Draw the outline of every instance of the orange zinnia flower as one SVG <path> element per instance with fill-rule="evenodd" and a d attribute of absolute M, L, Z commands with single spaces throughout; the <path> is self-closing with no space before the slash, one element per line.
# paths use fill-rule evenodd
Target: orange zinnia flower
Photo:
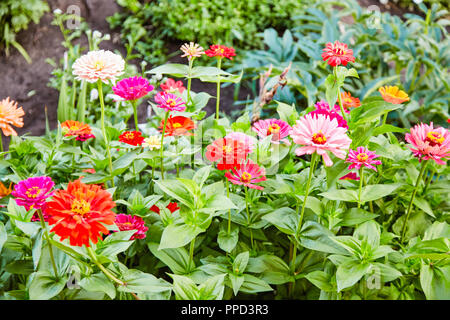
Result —
<path fill-rule="evenodd" d="M 22 117 L 23 117 L 25 113 L 22 108 L 23 107 L 18 108 L 17 102 L 12 101 L 8 98 L 4 99 L 0 101 L 0 128 L 5 136 L 9 136 L 12 135 L 17 136 L 17 132 L 11 126 L 23 127 L 23 121 Z"/>
<path fill-rule="evenodd" d="M 395 104 L 400 104 L 404 102 L 409 101 L 410 99 L 407 93 L 401 90 L 396 86 L 386 86 L 384 87 L 380 87 L 378 91 L 379 91 L 385 101 L 388 102 Z"/>
<path fill-rule="evenodd" d="M 70 120 L 68 120 L 61 123 L 62 130 L 66 137 L 71 136 L 75 136 L 79 137 L 80 136 L 91 135 L 92 132 L 91 127 L 87 124 L 81 122 Z"/>
<path fill-rule="evenodd" d="M 188 130 L 192 130 L 196 128 L 194 122 L 190 119 L 186 117 L 182 116 L 176 116 L 174 117 L 170 116 L 167 121 L 165 136 L 171 136 L 190 135 L 194 135 Z M 162 130 L 164 126 L 164 120 L 162 120 L 160 126 L 160 132 L 164 131 Z"/>
<path fill-rule="evenodd" d="M 10 193 L 11 195 L 12 189 L 12 184 L 11 182 L 8 188 L 6 188 L 6 187 L 1 181 L 0 183 L 0 199 L 9 195 Z"/>
<path fill-rule="evenodd" d="M 79 179 L 69 183 L 66 190 L 57 190 L 51 201 L 47 202 L 46 213 L 50 216 L 49 221 L 49 225 L 54 225 L 51 231 L 61 237 L 61 241 L 68 238 L 71 246 L 90 246 L 90 239 L 95 245 L 102 234 L 109 234 L 108 230 L 104 225 L 113 225 L 115 222 L 115 214 L 111 209 L 115 207 L 115 203 L 112 199 L 111 194 L 97 185 L 88 185 L 83 183 Z"/>
<path fill-rule="evenodd" d="M 341 97 L 342 103 L 344 108 L 346 109 L 351 108 L 355 108 L 361 106 L 361 103 L 359 98 L 354 97 L 353 98 L 349 92 L 342 92 Z"/>

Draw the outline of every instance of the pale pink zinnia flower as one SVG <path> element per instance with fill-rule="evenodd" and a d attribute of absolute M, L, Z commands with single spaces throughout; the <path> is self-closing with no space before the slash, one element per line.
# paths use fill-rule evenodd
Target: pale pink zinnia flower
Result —
<path fill-rule="evenodd" d="M 377 171 L 377 169 L 372 165 L 380 165 L 382 161 L 378 160 L 373 160 L 380 156 L 375 154 L 375 152 L 371 151 L 364 147 L 358 147 L 356 151 L 350 149 L 349 152 L 348 157 L 345 162 L 348 162 L 352 164 L 348 168 L 348 170 L 355 168 L 359 170 L 363 164 L 367 168 Z"/>
<path fill-rule="evenodd" d="M 196 57 L 200 57 L 203 54 L 205 54 L 204 50 L 199 44 L 192 42 L 191 42 L 188 44 L 186 43 L 181 46 L 180 50 L 184 53 L 181 57 L 187 57 L 189 61 Z"/>
<path fill-rule="evenodd" d="M 278 119 L 267 119 L 263 120 L 260 120 L 254 123 L 251 129 L 256 132 L 260 138 L 264 138 L 272 134 L 272 142 L 275 144 L 280 144 L 278 143 L 283 142 L 290 146 L 290 143 L 288 139 L 284 139 L 291 133 L 292 127 L 288 123 L 282 120 Z"/>
<path fill-rule="evenodd" d="M 149 83 L 149 81 L 142 77 L 134 76 L 136 77 L 131 77 L 123 79 L 117 82 L 116 86 L 113 86 L 112 88 L 115 94 L 127 101 L 134 101 L 139 99 L 143 97 L 155 88 Z"/>
<path fill-rule="evenodd" d="M 116 78 L 122 74 L 125 67 L 125 62 L 121 56 L 110 51 L 100 50 L 95 51 L 91 51 L 77 59 L 73 65 L 73 74 L 77 76 L 76 80 L 84 80 L 91 83 L 94 83 L 100 80 L 107 84 L 109 80 L 115 83 Z"/>
<path fill-rule="evenodd" d="M 250 160 L 247 160 L 247 162 L 242 164 L 238 169 L 235 168 L 231 169 L 232 173 L 228 172 L 225 173 L 225 176 L 231 183 L 239 185 L 243 185 L 247 187 L 260 190 L 264 189 L 263 187 L 255 185 L 254 183 L 258 183 L 266 180 L 264 168 L 259 167 L 257 164 Z"/>
<path fill-rule="evenodd" d="M 144 220 L 141 217 L 123 214 L 117 214 L 116 217 L 115 223 L 119 229 L 121 231 L 136 230 L 136 231 L 129 240 L 140 239 L 144 239 L 146 236 L 146 232 L 149 228 L 145 226 L 145 224 Z"/>
<path fill-rule="evenodd" d="M 442 160 L 450 157 L 450 135 L 449 130 L 442 127 L 433 127 L 432 121 L 429 125 L 421 123 L 414 126 L 405 136 L 406 141 L 413 146 L 409 148 L 418 159 L 419 157 L 419 161 L 423 160 L 433 159 L 438 164 L 445 165 L 446 162 Z"/>
<path fill-rule="evenodd" d="M 351 143 L 351 139 L 346 134 L 347 130 L 345 128 L 339 127 L 336 119 L 330 120 L 329 116 L 321 115 L 323 114 L 315 115 L 308 114 L 296 121 L 296 125 L 294 125 L 291 135 L 295 143 L 303 146 L 295 150 L 297 156 L 316 153 L 322 156 L 326 166 L 331 166 L 333 163 L 327 152 L 328 151 L 332 152 L 337 157 L 341 159 L 345 159 L 346 153 L 345 149 L 348 149 Z"/>
<path fill-rule="evenodd" d="M 246 151 L 246 153 L 251 153 L 255 149 L 257 141 L 256 138 L 253 137 L 241 132 L 232 132 L 223 137 L 226 139 L 231 139 L 242 142 L 244 144 Z"/>
<path fill-rule="evenodd" d="M 157 106 L 164 109 L 167 111 L 184 111 L 186 107 L 185 102 L 179 97 L 171 93 L 169 93 L 164 91 L 162 92 L 158 92 L 155 97 L 155 102 L 159 105 Z"/>

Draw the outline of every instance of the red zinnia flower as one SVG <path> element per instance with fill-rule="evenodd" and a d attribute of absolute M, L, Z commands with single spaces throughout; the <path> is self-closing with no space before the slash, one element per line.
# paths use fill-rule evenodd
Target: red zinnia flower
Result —
<path fill-rule="evenodd" d="M 169 93 L 176 93 L 177 91 L 181 94 L 187 89 L 183 86 L 183 82 L 181 81 L 175 81 L 174 79 L 170 78 L 168 78 L 165 82 L 160 84 L 160 88 L 165 91 Z"/>
<path fill-rule="evenodd" d="M 211 45 L 209 49 L 205 51 L 205 54 L 211 57 L 227 58 L 231 60 L 234 59 L 231 57 L 236 56 L 234 47 L 227 47 L 223 45 Z"/>
<path fill-rule="evenodd" d="M 127 144 L 135 146 L 142 145 L 142 144 L 144 141 L 144 136 L 143 138 L 141 132 L 135 131 L 124 131 L 119 137 L 119 141 Z"/>
<path fill-rule="evenodd" d="M 222 138 L 214 141 L 211 145 L 207 146 L 206 156 L 209 161 L 214 162 L 218 162 L 217 167 L 218 170 L 229 170 L 235 168 L 239 168 L 241 163 L 245 160 L 247 156 L 250 151 L 248 146 L 242 141 L 235 140 L 230 138 Z"/>
<path fill-rule="evenodd" d="M 104 225 L 112 225 L 115 221 L 115 214 L 111 209 L 115 207 L 115 203 L 112 199 L 111 194 L 97 185 L 88 185 L 83 183 L 79 179 L 69 183 L 66 190 L 57 190 L 51 201 L 47 202 L 46 213 L 50 216 L 48 225 L 54 225 L 50 231 L 54 232 L 64 240 L 68 238 L 71 246 L 90 246 L 90 240 L 95 244 L 97 243 L 102 234 L 109 234 L 108 230 Z"/>
<path fill-rule="evenodd" d="M 165 136 L 175 136 L 188 135 L 192 135 L 194 134 L 188 131 L 191 130 L 195 129 L 195 125 L 193 121 L 190 119 L 186 117 L 182 116 L 169 116 L 168 120 L 166 125 Z M 164 131 L 163 130 L 164 124 L 164 120 L 162 120 L 160 126 L 160 132 Z"/>
<path fill-rule="evenodd" d="M 165 207 L 170 210 L 171 214 L 172 213 L 180 209 L 178 206 L 179 205 L 175 202 L 171 202 Z M 158 206 L 154 205 L 149 209 L 152 211 L 158 214 L 160 214 L 160 208 Z"/>
<path fill-rule="evenodd" d="M 322 58 L 324 62 L 328 60 L 328 64 L 334 67 L 340 65 L 346 66 L 348 62 L 354 62 L 355 58 L 353 55 L 353 49 L 348 49 L 347 44 L 339 42 L 338 40 L 333 43 L 330 42 L 326 44 L 326 48 L 323 49 Z"/>

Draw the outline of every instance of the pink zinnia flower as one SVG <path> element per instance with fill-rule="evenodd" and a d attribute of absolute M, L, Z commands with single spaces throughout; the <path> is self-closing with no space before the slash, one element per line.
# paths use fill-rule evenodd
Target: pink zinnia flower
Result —
<path fill-rule="evenodd" d="M 160 88 L 165 91 L 169 93 L 174 93 L 178 92 L 181 94 L 187 89 L 183 86 L 183 82 L 181 80 L 177 81 L 171 78 L 167 78 L 167 79 L 164 83 L 160 84 Z"/>
<path fill-rule="evenodd" d="M 345 162 L 348 162 L 352 164 L 348 168 L 348 170 L 355 168 L 359 170 L 362 165 L 370 169 L 377 170 L 373 165 L 380 165 L 382 161 L 378 160 L 373 160 L 380 156 L 375 154 L 375 152 L 371 151 L 364 147 L 357 147 L 357 151 L 349 149 L 348 157 Z"/>
<path fill-rule="evenodd" d="M 162 92 L 158 92 L 155 97 L 155 102 L 159 105 L 157 106 L 164 109 L 167 111 L 184 111 L 186 107 L 185 102 L 179 97 L 171 93 L 169 93 L 164 91 Z"/>
<path fill-rule="evenodd" d="M 142 77 L 135 76 L 135 77 L 126 78 L 121 80 L 114 86 L 112 88 L 115 94 L 128 101 L 134 101 L 139 99 L 143 97 L 155 88 L 149 83 L 149 81 Z"/>
<path fill-rule="evenodd" d="M 196 57 L 200 57 L 203 54 L 205 54 L 204 50 L 199 44 L 192 42 L 191 42 L 188 44 L 186 43 L 181 46 L 180 50 L 184 53 L 181 57 L 187 57 L 189 61 Z"/>
<path fill-rule="evenodd" d="M 328 116 L 320 114 L 316 115 L 308 114 L 296 121 L 296 125 L 294 125 L 291 135 L 295 143 L 303 146 L 295 150 L 297 156 L 316 153 L 322 156 L 326 166 L 331 166 L 333 163 L 327 152 L 328 151 L 332 152 L 337 157 L 341 159 L 345 159 L 346 153 L 345 149 L 348 149 L 351 143 L 351 139 L 346 134 L 347 130 L 344 128 L 339 126 L 336 119 L 332 119 Z"/>
<path fill-rule="evenodd" d="M 249 159 L 247 162 L 242 164 L 239 168 L 235 168 L 231 169 L 232 173 L 228 172 L 225 173 L 225 176 L 231 183 L 239 185 L 243 185 L 247 187 L 260 190 L 264 189 L 263 187 L 255 185 L 254 183 L 258 183 L 266 180 L 265 174 L 265 170 Z"/>
<path fill-rule="evenodd" d="M 79 141 L 83 142 L 89 139 L 94 138 L 95 138 L 95 135 L 91 134 L 81 134 L 76 137 L 76 140 Z"/>
<path fill-rule="evenodd" d="M 424 160 L 433 159 L 438 164 L 445 165 L 445 161 L 442 160 L 450 157 L 450 135 L 449 130 L 442 127 L 433 127 L 432 121 L 429 125 L 421 123 L 415 126 L 405 136 L 406 141 L 412 145 L 410 149 L 420 162 L 423 158 Z"/>
<path fill-rule="evenodd" d="M 337 40 L 333 43 L 329 42 L 323 50 L 322 56 L 323 62 L 328 60 L 328 64 L 334 67 L 340 65 L 346 66 L 348 62 L 354 62 L 355 58 L 353 55 L 353 49 L 348 49 L 347 44 L 339 42 Z"/>
<path fill-rule="evenodd" d="M 308 114 L 310 114 L 315 116 L 321 114 L 327 116 L 332 120 L 332 119 L 336 119 L 339 127 L 344 127 L 342 128 L 348 129 L 348 126 L 346 121 L 340 113 L 340 109 L 338 105 L 335 105 L 333 110 L 329 108 L 329 104 L 325 101 L 321 101 L 315 104 L 316 110 L 313 111 Z"/>
<path fill-rule="evenodd" d="M 231 139 L 242 142 L 246 151 L 244 152 L 248 153 L 251 153 L 255 149 L 257 141 L 256 138 L 253 137 L 241 132 L 232 132 L 223 137 L 226 139 Z"/>
<path fill-rule="evenodd" d="M 272 142 L 276 144 L 283 142 L 290 146 L 290 143 L 288 139 L 284 139 L 291 133 L 292 127 L 288 123 L 282 120 L 278 119 L 267 119 L 263 120 L 260 120 L 254 123 L 252 127 L 252 130 L 257 133 L 260 138 L 264 138 L 272 134 Z"/>
<path fill-rule="evenodd" d="M 125 67 L 125 62 L 121 56 L 110 51 L 100 50 L 95 51 L 91 51 L 77 59 L 73 65 L 72 68 L 77 80 L 84 80 L 91 83 L 96 82 L 100 80 L 107 84 L 109 80 L 114 82 L 118 76 L 122 74 Z"/>
<path fill-rule="evenodd" d="M 14 190 L 11 194 L 16 198 L 15 200 L 18 205 L 23 206 L 28 210 L 33 209 L 41 209 L 45 204 L 47 198 L 51 197 L 55 193 L 50 190 L 54 187 L 54 183 L 50 177 L 42 176 L 38 177 L 31 177 L 25 180 L 21 181 L 14 186 Z"/>
<path fill-rule="evenodd" d="M 129 240 L 140 239 L 144 239 L 146 236 L 146 232 L 149 228 L 145 226 L 145 224 L 144 220 L 141 217 L 123 214 L 117 214 L 116 217 L 115 223 L 119 229 L 121 231 L 136 230 L 136 231 Z"/>
<path fill-rule="evenodd" d="M 355 172 L 351 172 L 345 175 L 338 179 L 341 180 L 356 180 L 356 181 L 360 180 L 360 178 Z"/>

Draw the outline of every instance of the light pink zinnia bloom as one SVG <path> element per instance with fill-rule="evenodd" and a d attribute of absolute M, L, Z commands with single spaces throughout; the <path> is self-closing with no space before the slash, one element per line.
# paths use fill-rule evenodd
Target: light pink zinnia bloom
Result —
<path fill-rule="evenodd" d="M 122 74 L 125 67 L 125 62 L 121 56 L 110 51 L 100 50 L 95 51 L 91 51 L 77 59 L 73 65 L 73 74 L 77 76 L 76 80 L 84 80 L 91 83 L 94 83 L 100 80 L 106 84 L 110 80 L 115 83 L 116 78 Z"/>
<path fill-rule="evenodd" d="M 263 120 L 260 120 L 254 123 L 251 129 L 256 132 L 260 138 L 264 138 L 272 134 L 272 142 L 275 144 L 279 144 L 281 141 L 289 145 L 291 144 L 288 139 L 284 139 L 292 132 L 292 127 L 286 122 L 282 120 L 278 119 L 267 119 Z"/>
<path fill-rule="evenodd" d="M 117 214 L 116 217 L 115 223 L 119 229 L 121 231 L 136 230 L 136 231 L 129 240 L 140 239 L 144 239 L 146 236 L 146 232 L 149 228 L 145 226 L 145 224 L 144 220 L 141 217 L 123 214 Z"/>
<path fill-rule="evenodd" d="M 159 105 L 157 106 L 164 109 L 167 111 L 184 111 L 186 108 L 185 102 L 179 97 L 171 93 L 170 93 L 163 91 L 162 92 L 158 92 L 155 97 L 155 102 Z"/>
<path fill-rule="evenodd" d="M 256 138 L 253 137 L 241 132 L 232 132 L 223 137 L 226 139 L 231 139 L 242 142 L 246 151 L 246 153 L 251 153 L 255 149 L 257 141 Z"/>
<path fill-rule="evenodd" d="M 258 183 L 266 180 L 265 174 L 265 170 L 249 159 L 246 163 L 244 163 L 237 169 L 235 168 L 231 169 L 232 173 L 228 172 L 225 173 L 225 176 L 231 183 L 239 185 L 243 185 L 247 187 L 260 190 L 264 189 L 263 187 L 255 185 L 254 183 Z"/>
<path fill-rule="evenodd" d="M 55 184 L 50 177 L 42 176 L 38 177 L 31 177 L 21 181 L 15 185 L 11 195 L 15 197 L 16 205 L 24 206 L 26 210 L 35 209 L 41 209 L 45 205 L 47 197 L 48 198 L 54 195 L 54 191 L 51 191 Z"/>
<path fill-rule="evenodd" d="M 131 77 L 120 80 L 116 85 L 112 87 L 114 93 L 122 98 L 127 101 L 134 101 L 139 99 L 143 97 L 155 88 L 149 83 L 149 81 L 142 77 L 134 76 L 136 77 Z"/>
<path fill-rule="evenodd" d="M 351 172 L 345 175 L 338 179 L 341 180 L 354 180 L 359 181 L 360 179 L 360 178 L 355 172 Z"/>
<path fill-rule="evenodd" d="M 189 61 L 196 57 L 200 57 L 203 54 L 205 54 L 204 50 L 199 44 L 192 42 L 191 42 L 188 44 L 186 43 L 181 46 L 180 50 L 184 53 L 181 57 L 187 57 Z"/>
<path fill-rule="evenodd" d="M 378 160 L 373 160 L 380 156 L 375 154 L 375 152 L 371 151 L 364 147 L 358 147 L 356 151 L 350 149 L 349 152 L 348 157 L 345 162 L 348 162 L 352 164 L 348 168 L 348 170 L 355 168 L 359 170 L 362 165 L 370 169 L 377 170 L 373 165 L 380 165 L 382 161 Z"/>
<path fill-rule="evenodd" d="M 330 120 L 329 116 L 326 116 L 321 114 L 315 115 L 308 114 L 296 121 L 296 125 L 294 125 L 291 135 L 295 143 L 303 146 L 295 150 L 297 156 L 316 153 L 322 156 L 326 166 L 331 166 L 333 163 L 327 152 L 328 151 L 332 152 L 337 157 L 341 159 L 345 159 L 346 153 L 345 149 L 348 149 L 351 143 L 351 139 L 346 134 L 347 130 L 345 128 L 339 127 L 336 119 Z"/>
<path fill-rule="evenodd" d="M 406 141 L 412 145 L 410 149 L 420 162 L 423 158 L 424 160 L 433 159 L 437 164 L 444 165 L 446 162 L 442 160 L 450 157 L 450 135 L 449 130 L 442 127 L 433 127 L 432 121 L 429 125 L 421 123 L 414 126 L 405 136 Z"/>

